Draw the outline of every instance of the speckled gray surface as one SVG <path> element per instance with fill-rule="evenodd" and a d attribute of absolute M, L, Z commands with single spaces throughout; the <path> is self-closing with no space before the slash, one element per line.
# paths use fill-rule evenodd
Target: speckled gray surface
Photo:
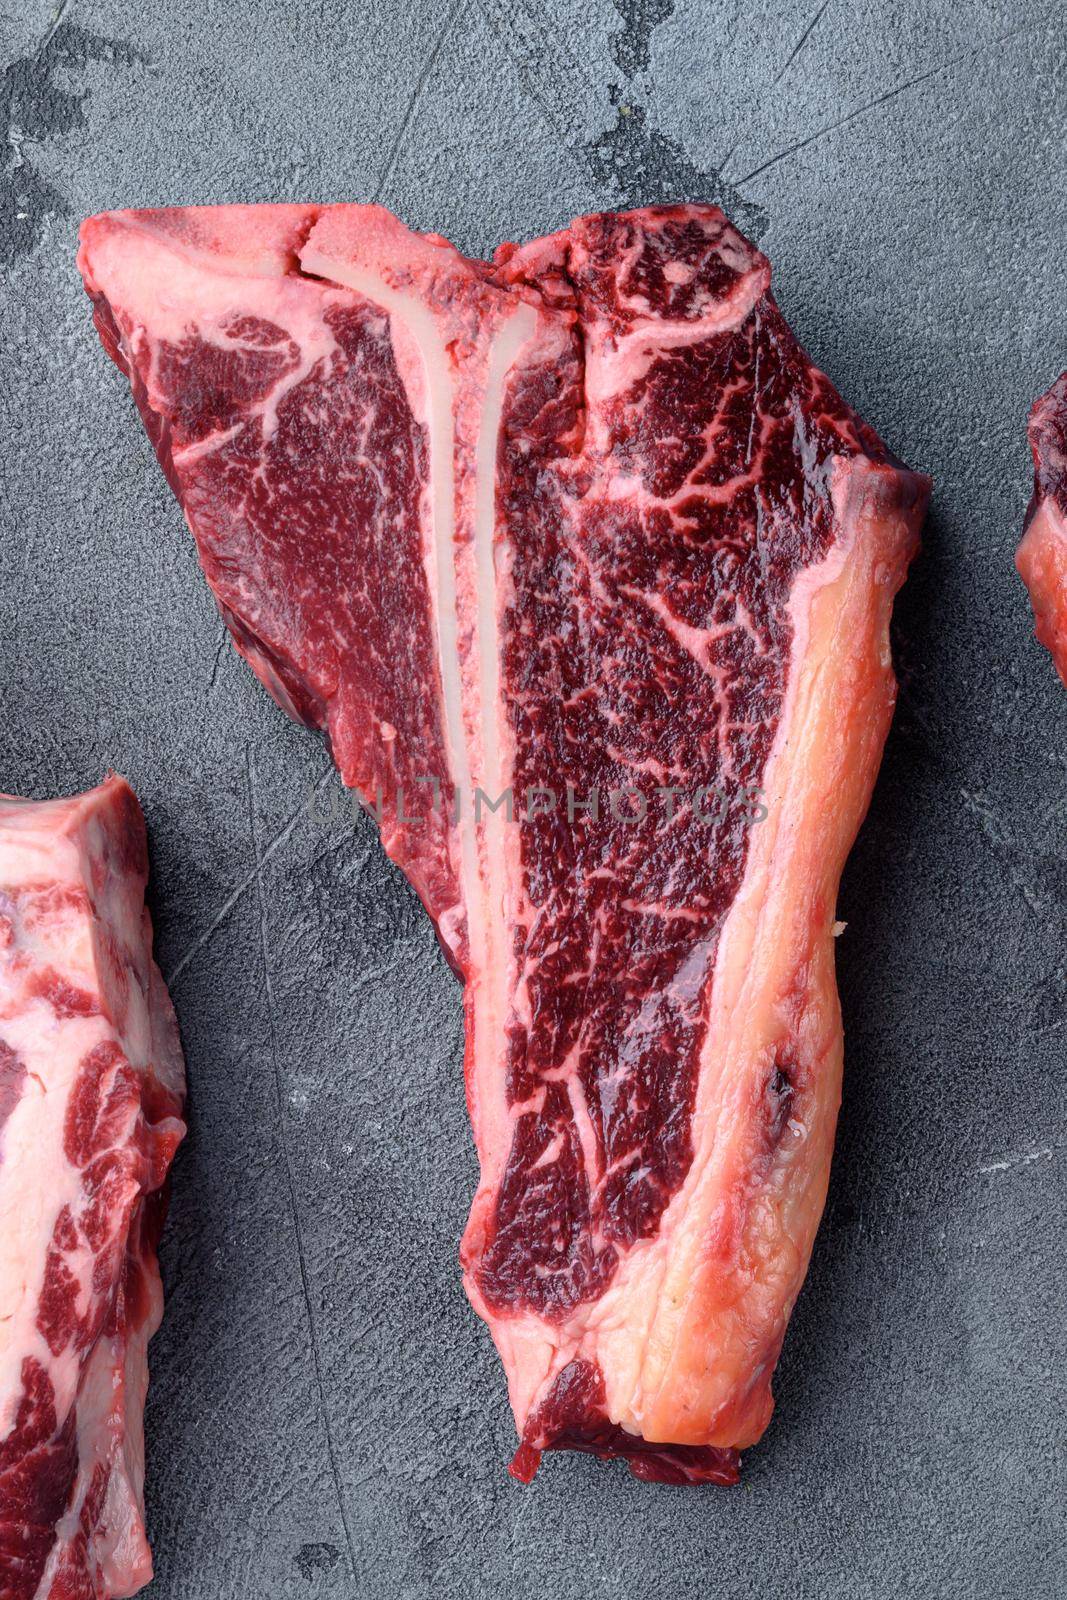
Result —
<path fill-rule="evenodd" d="M 1065 1593 L 1064 1347 L 1067 697 L 1037 644 L 1011 558 L 1030 488 L 1024 412 L 1067 360 L 1067 35 L 1056 4 L 510 0 L 365 4 L 160 0 L 152 7 L 70 0 L 57 24 L 46 0 L 2 0 L 5 112 L 0 480 L 1 788 L 43 796 L 91 784 L 112 764 L 135 782 L 150 821 L 159 956 L 179 1011 L 191 1078 L 191 1135 L 177 1163 L 164 1261 L 169 1311 L 153 1349 L 147 1444 L 156 1600 L 654 1597 L 1058 1597 Z M 381 855 L 370 823 L 345 814 L 320 741 L 286 722 L 230 648 L 126 389 L 99 349 L 72 262 L 78 218 L 106 206 L 229 200 L 379 198 L 416 226 L 441 230 L 470 252 L 546 230 L 591 207 L 675 196 L 719 199 L 772 256 L 782 307 L 813 355 L 902 456 L 937 479 L 924 554 L 899 604 L 896 641 L 904 688 L 881 782 L 842 892 L 839 964 L 848 1038 L 846 1093 L 829 1207 L 778 1376 L 778 1414 L 735 1491 L 661 1491 L 585 1459 L 551 1457 L 531 1490 L 505 1476 L 513 1427 L 489 1338 L 463 1301 L 455 1253 L 476 1171 L 462 1105 L 460 998 L 414 896 Z"/>

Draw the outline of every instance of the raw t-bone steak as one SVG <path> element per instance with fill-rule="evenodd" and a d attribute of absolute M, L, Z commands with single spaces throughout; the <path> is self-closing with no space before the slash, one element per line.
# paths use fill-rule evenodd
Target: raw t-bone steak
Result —
<path fill-rule="evenodd" d="M 1067 371 L 1032 408 L 1028 431 L 1035 464 L 1034 492 L 1028 512 L 1026 530 L 1016 556 L 1016 564 L 1030 594 L 1035 620 L 1035 633 L 1040 642 L 1050 650 L 1062 680 L 1067 684 Z"/>
<path fill-rule="evenodd" d="M 369 205 L 118 212 L 85 223 L 80 261 L 104 345 L 126 374 L 236 644 L 283 707 L 326 732 L 342 777 L 378 811 L 385 848 L 416 886 L 465 985 L 467 1095 L 482 1173 L 462 1248 L 467 1290 L 503 1357 L 522 1443 L 512 1469 L 526 1479 L 552 1446 L 625 1457 L 638 1476 L 672 1482 L 734 1481 L 739 1449 L 760 1437 L 771 1411 L 770 1381 L 824 1201 L 840 1083 L 842 1036 L 834 979 L 833 930 L 839 872 L 870 795 L 894 699 L 887 624 L 923 515 L 927 481 L 901 468 L 804 356 L 769 295 L 769 264 L 713 207 L 678 206 L 581 218 L 564 231 L 477 263 Z"/>
<path fill-rule="evenodd" d="M 162 1184 L 182 1134 L 183 1066 L 173 1010 L 151 952 L 151 926 L 144 903 L 147 863 L 144 820 L 127 782 L 113 776 L 88 794 L 39 803 L 0 797 L 0 1597 L 4 1600 L 103 1600 L 134 1594 L 153 1573 L 143 1520 L 143 1411 L 147 1381 L 146 1346 L 162 1315 L 162 1295 L 155 1252 L 163 1215 Z"/>

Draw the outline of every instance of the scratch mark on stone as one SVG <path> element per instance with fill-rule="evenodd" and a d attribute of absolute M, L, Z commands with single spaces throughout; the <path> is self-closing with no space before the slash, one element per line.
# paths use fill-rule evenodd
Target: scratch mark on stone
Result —
<path fill-rule="evenodd" d="M 773 81 L 772 87 L 776 87 L 803 52 L 829 5 L 830 0 L 823 0 L 823 4 L 816 11 L 808 23 L 791 53 Z"/>
<path fill-rule="evenodd" d="M 739 189 L 782 161 L 864 116 L 873 110 L 965 62 L 977 60 L 980 55 L 1032 29 L 1032 24 L 1025 28 L 1015 29 L 972 50 L 950 58 L 925 72 L 896 85 L 840 118 L 787 147 L 735 181 Z"/>
<path fill-rule="evenodd" d="M 228 631 L 223 623 L 221 627 L 221 633 L 218 645 L 216 649 L 208 685 L 208 694 L 214 687 L 221 658 L 227 642 Z"/>
<path fill-rule="evenodd" d="M 1010 1156 L 979 1168 L 978 1172 L 982 1175 L 1011 1171 L 1052 1157 L 1061 1146 L 1056 1143 L 1048 1146 Z"/>
<path fill-rule="evenodd" d="M 841 118 L 787 147 L 737 180 L 739 188 L 790 156 L 844 127 L 882 105 L 946 71 L 954 63 L 943 64 L 890 89 Z"/>
<path fill-rule="evenodd" d="M 808 23 L 790 54 L 774 79 L 771 88 L 776 88 L 802 53 L 830 4 L 830 0 L 823 0 L 823 3 L 814 14 Z M 729 148 L 720 165 L 720 170 L 724 172 L 742 140 L 745 129 L 741 130 Z"/>
<path fill-rule="evenodd" d="M 219 910 L 206 929 L 181 956 L 165 980 L 171 989 L 197 954 L 205 947 L 274 854 L 287 842 L 301 818 L 307 814 L 308 806 L 301 806 L 258 856 L 254 867 L 238 884 Z M 329 778 L 334 774 L 331 765 L 320 775 L 308 800 L 316 798 Z"/>
<path fill-rule="evenodd" d="M 61 0 L 59 4 L 54 11 L 50 23 L 37 48 L 35 54 L 39 56 L 46 51 L 68 8 L 69 0 Z"/>
<path fill-rule="evenodd" d="M 246 744 L 245 759 L 251 834 L 255 858 L 262 965 L 267 1003 L 271 1056 L 276 1096 L 276 1113 L 295 1235 L 297 1259 L 307 1314 L 314 1370 L 319 1396 L 329 1460 L 353 1578 L 357 1573 L 354 1544 L 344 1497 L 326 1395 L 316 1322 L 313 1310 L 296 1187 L 286 1130 L 287 1125 L 278 1049 L 273 977 L 269 957 L 266 908 L 261 871 L 266 864 L 260 853 L 256 815 L 254 769 L 249 748 Z"/>
<path fill-rule="evenodd" d="M 440 54 L 464 0 L 454 0 L 446 15 L 444 23 L 417 79 L 401 122 L 390 149 L 373 197 L 374 204 L 379 201 L 392 175 L 401 149 L 412 120 Z"/>

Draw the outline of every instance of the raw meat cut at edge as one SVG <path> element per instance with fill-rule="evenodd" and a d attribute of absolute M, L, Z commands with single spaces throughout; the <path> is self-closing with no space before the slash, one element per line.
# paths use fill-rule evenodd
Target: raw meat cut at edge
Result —
<path fill-rule="evenodd" d="M 0 1594 L 11 1600 L 117 1600 L 135 1594 L 153 1575 L 143 1513 L 143 1413 L 147 1382 L 147 1345 L 162 1315 L 162 1293 L 155 1252 L 165 1213 L 166 1170 L 181 1138 L 184 1071 L 173 1008 L 151 953 L 151 924 L 144 902 L 147 862 L 144 820 L 126 780 L 112 775 L 93 791 L 63 800 L 33 802 L 0 795 L 0 1091 L 5 1063 L 18 1062 L 17 1092 L 0 1106 L 0 1314 L 7 1330 L 0 1351 Z"/>
<path fill-rule="evenodd" d="M 1016 555 L 1016 566 L 1029 592 L 1034 613 L 1036 638 L 1050 651 L 1062 681 L 1067 685 L 1067 372 L 1063 373 L 1045 395 L 1036 400 L 1031 410 L 1028 432 L 1035 466 L 1034 489 L 1026 520 L 1024 536 Z"/>
<path fill-rule="evenodd" d="M 891 458 L 871 459 L 839 457 L 832 468 L 832 495 L 840 531 L 829 559 L 796 582 L 790 608 L 797 634 L 809 647 L 793 649 L 788 708 L 780 716 L 780 733 L 794 732 L 793 715 L 799 702 L 819 710 L 802 750 L 775 749 L 767 773 L 769 795 L 784 811 L 799 803 L 810 825 L 778 837 L 776 826 L 761 825 L 757 850 L 722 932 L 722 948 L 734 954 L 717 958 L 713 1004 L 721 1018 L 740 1007 L 754 984 L 747 971 L 764 929 L 782 964 L 819 973 L 810 983 L 825 1004 L 817 1023 L 822 1079 L 821 1124 L 812 1131 L 826 1148 L 826 1160 L 810 1173 L 816 1187 L 803 1198 L 813 1211 L 822 1207 L 840 1069 L 840 1027 L 828 933 L 839 871 L 866 805 L 892 707 L 893 689 L 886 644 L 889 607 L 914 546 L 927 492 L 925 480 L 897 468 Z M 294 207 L 242 213 L 239 228 L 235 217 L 203 212 L 190 224 L 190 214 L 119 214 L 130 227 L 202 228 L 206 242 L 215 228 L 232 230 L 225 244 L 235 273 L 290 272 L 298 255 L 302 271 L 359 289 L 359 273 L 340 273 L 328 256 L 308 248 L 326 219 L 343 229 L 345 210 Z M 585 1394 L 590 1406 L 589 1447 L 602 1454 L 632 1453 L 636 1469 L 646 1446 L 694 1464 L 703 1450 L 708 1477 L 736 1475 L 736 1445 L 758 1436 L 769 1414 L 769 1393 L 750 1415 L 747 1435 L 722 1446 L 677 1439 L 672 1420 L 645 1413 L 642 1441 L 634 1442 L 634 1431 L 599 1416 L 599 1389 L 577 1349 L 555 1369 L 552 1394 Z M 95 290 L 89 244 L 102 218 L 86 225 L 82 262 L 103 343 L 132 382 L 144 419 L 177 494 L 184 498 L 170 455 L 168 424 L 148 402 L 101 291 Z M 272 693 L 292 713 L 318 723 L 322 712 L 295 693 L 288 676 L 224 603 L 237 643 Z M 515 1470 L 526 1477 L 538 1450 L 557 1443 L 582 1447 L 563 1427 L 555 1439 L 543 1430 L 551 1420 L 551 1394 L 515 1393 L 513 1401 L 524 1439 Z M 510 1373 L 537 1368 L 508 1343 L 525 1331 L 492 1315 L 469 1268 L 467 1290 L 492 1327 Z M 384 846 L 405 869 L 434 915 L 433 898 L 405 858 L 403 840 L 383 829 Z M 699 1154 L 671 1206 L 681 1217 L 705 1178 Z M 781 1331 L 805 1268 L 811 1241 L 789 1265 Z M 816 906 L 818 926 L 804 931 L 790 924 L 790 898 Z M 815 733 L 836 749 L 837 765 L 820 771 Z M 412 252 L 452 250 L 444 242 L 405 236 Z M 689 1260 L 687 1283 L 713 1272 L 715 1264 Z M 453 929 L 440 928 L 446 950 L 461 969 Z M 725 995 L 719 977 L 723 965 L 732 969 L 734 989 Z M 762 978 L 788 987 L 789 975 L 773 969 Z M 551 240 L 524 247 L 528 254 L 551 245 Z M 865 696 L 856 697 L 856 682 L 866 685 Z M 470 1256 L 474 1212 L 465 1253 Z M 713 1022 L 706 1036 L 720 1037 Z"/>

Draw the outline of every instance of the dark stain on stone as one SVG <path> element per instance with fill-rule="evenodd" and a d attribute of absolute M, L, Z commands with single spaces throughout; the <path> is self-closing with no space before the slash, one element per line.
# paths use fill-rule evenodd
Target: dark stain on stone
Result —
<path fill-rule="evenodd" d="M 318 1572 L 329 1572 L 336 1566 L 340 1558 L 340 1550 L 331 1543 L 304 1543 L 293 1560 L 301 1575 L 307 1582 Z"/>
<path fill-rule="evenodd" d="M 616 112 L 615 125 L 585 147 L 583 152 L 596 182 L 614 192 L 615 203 L 625 207 L 684 200 L 718 203 L 747 235 L 758 242 L 769 224 L 764 208 L 747 199 L 714 168 L 703 168 L 693 162 L 679 143 L 656 127 L 642 101 L 644 93 L 638 81 L 650 65 L 652 32 L 675 13 L 675 0 L 611 0 L 624 26 L 613 35 L 611 51 L 625 83 L 608 86 Z"/>
<path fill-rule="evenodd" d="M 740 229 L 757 242 L 769 226 L 765 209 L 746 198 L 716 170 L 698 168 L 678 143 L 651 124 L 644 106 L 618 106 L 615 125 L 584 149 L 595 180 L 615 191 L 617 204 L 629 206 L 685 200 L 709 202 L 720 205 Z"/>
<path fill-rule="evenodd" d="M 656 126 L 647 103 L 644 75 L 651 60 L 651 33 L 674 14 L 674 0 L 612 0 L 623 25 L 612 37 L 613 67 L 608 66 L 606 81 L 572 53 L 542 0 L 479 0 L 487 21 L 513 62 L 524 91 L 537 106 L 562 146 L 587 170 L 597 192 L 596 206 L 636 209 L 644 204 L 694 201 L 719 204 L 751 239 L 759 240 L 769 227 L 764 208 L 750 201 L 715 168 L 701 168 L 688 155 L 681 144 Z M 588 140 L 581 133 L 591 102 L 599 103 L 604 92 L 615 112 L 614 126 Z"/>
<path fill-rule="evenodd" d="M 658 25 L 672 17 L 675 8 L 674 0 L 613 0 L 614 7 L 622 19 L 624 27 L 614 35 L 611 47 L 614 60 L 628 80 L 650 66 L 650 48 L 651 34 Z"/>
<path fill-rule="evenodd" d="M 64 19 L 33 54 L 16 59 L 5 69 L 0 90 L 0 111 L 6 135 L 0 179 L 0 258 L 8 268 L 37 245 L 42 235 L 44 220 L 48 215 L 65 215 L 68 207 L 62 194 L 39 173 L 26 151 L 84 126 L 88 89 L 68 88 L 56 80 L 58 72 L 78 73 L 88 62 L 102 62 L 112 66 L 144 65 L 148 58 L 135 47 L 124 42 L 97 36 Z"/>

